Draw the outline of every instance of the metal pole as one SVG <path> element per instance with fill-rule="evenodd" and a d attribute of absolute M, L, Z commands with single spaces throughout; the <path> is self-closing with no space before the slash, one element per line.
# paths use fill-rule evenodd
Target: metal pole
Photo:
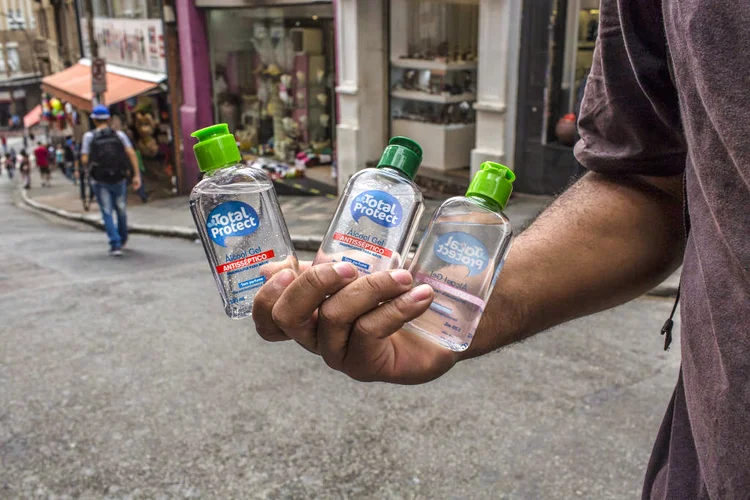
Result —
<path fill-rule="evenodd" d="M 95 38 L 94 31 L 94 21 L 93 4 L 92 0 L 85 0 L 85 5 L 87 21 L 87 27 L 90 52 L 90 56 L 93 68 L 93 60 L 99 57 L 98 50 L 98 44 Z M 92 103 L 92 107 L 95 106 L 103 101 L 102 94 L 98 92 L 93 96 Z"/>

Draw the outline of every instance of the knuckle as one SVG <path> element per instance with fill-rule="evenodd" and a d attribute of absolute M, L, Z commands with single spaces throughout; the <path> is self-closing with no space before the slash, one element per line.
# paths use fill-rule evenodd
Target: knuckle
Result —
<path fill-rule="evenodd" d="M 411 303 L 402 296 L 392 301 L 388 305 L 388 309 L 393 313 L 392 316 L 397 318 L 400 320 L 404 319 L 410 316 L 413 312 L 413 308 Z"/>
<path fill-rule="evenodd" d="M 377 273 L 366 277 L 360 281 L 364 293 L 380 296 L 388 291 L 391 280 L 388 273 Z"/>
<path fill-rule="evenodd" d="M 286 327 L 290 326 L 289 315 L 282 309 L 278 307 L 273 307 L 271 313 L 271 317 L 274 323 L 283 329 Z"/>
<path fill-rule="evenodd" d="M 324 266 L 314 266 L 301 275 L 305 281 L 305 284 L 312 288 L 325 288 L 327 282 L 324 271 Z"/>
<path fill-rule="evenodd" d="M 356 330 L 357 334 L 365 338 L 369 338 L 377 336 L 378 332 L 375 325 L 375 322 L 367 321 L 362 319 L 358 319 L 354 324 L 354 329 Z"/>
<path fill-rule="evenodd" d="M 318 312 L 318 316 L 319 322 L 330 324 L 338 324 L 341 320 L 341 314 L 336 306 L 329 302 L 325 302 L 324 304 L 320 306 Z"/>

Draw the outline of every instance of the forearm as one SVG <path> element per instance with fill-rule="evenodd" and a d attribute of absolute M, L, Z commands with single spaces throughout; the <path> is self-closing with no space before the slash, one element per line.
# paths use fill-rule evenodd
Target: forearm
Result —
<path fill-rule="evenodd" d="M 140 179 L 141 175 L 139 164 L 136 153 L 133 149 L 128 149 L 127 152 L 129 158 L 133 169 L 133 179 Z"/>
<path fill-rule="evenodd" d="M 532 226 L 520 235 L 513 246 L 470 348 L 462 357 L 473 357 L 504 346 L 566 321 L 618 305 L 639 296 L 658 284 L 679 266 L 683 253 L 682 192 L 680 178 L 622 180 L 589 173 L 551 205 Z"/>

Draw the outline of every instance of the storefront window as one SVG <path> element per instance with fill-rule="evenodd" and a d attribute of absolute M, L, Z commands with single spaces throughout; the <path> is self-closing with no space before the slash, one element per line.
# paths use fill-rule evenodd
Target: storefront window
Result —
<path fill-rule="evenodd" d="M 332 9 L 331 4 L 322 6 L 293 6 L 277 8 L 216 9 L 208 12 L 215 115 L 216 121 L 227 123 L 234 134 L 244 155 L 268 158 L 282 174 L 287 170 L 331 163 L 334 126 L 334 47 Z"/>
<path fill-rule="evenodd" d="M 440 170 L 460 169 L 469 166 L 471 150 L 475 141 L 475 113 L 472 105 L 476 101 L 479 1 L 455 0 L 434 1 L 420 0 L 392 0 L 390 22 L 391 52 L 390 57 L 391 135 L 405 135 L 418 141 L 424 148 L 423 166 Z"/>
<path fill-rule="evenodd" d="M 584 89 L 593 60 L 593 54 L 598 32 L 599 15 L 598 0 L 557 0 L 550 23 L 550 49 L 547 76 L 548 80 L 545 105 L 547 121 L 545 126 L 546 138 L 545 143 L 554 143 L 564 146 L 573 146 L 576 136 L 576 124 Z"/>

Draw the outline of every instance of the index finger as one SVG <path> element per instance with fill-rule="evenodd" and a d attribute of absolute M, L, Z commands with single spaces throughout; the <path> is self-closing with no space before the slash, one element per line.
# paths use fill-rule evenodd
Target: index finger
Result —
<path fill-rule="evenodd" d="M 327 297 L 335 293 L 356 279 L 358 274 L 356 268 L 351 264 L 339 262 L 339 263 L 317 265 L 300 274 L 284 291 L 273 307 L 272 316 L 275 323 L 290 337 L 314 352 L 318 352 L 317 346 L 316 323 L 314 319 L 314 313 Z"/>

